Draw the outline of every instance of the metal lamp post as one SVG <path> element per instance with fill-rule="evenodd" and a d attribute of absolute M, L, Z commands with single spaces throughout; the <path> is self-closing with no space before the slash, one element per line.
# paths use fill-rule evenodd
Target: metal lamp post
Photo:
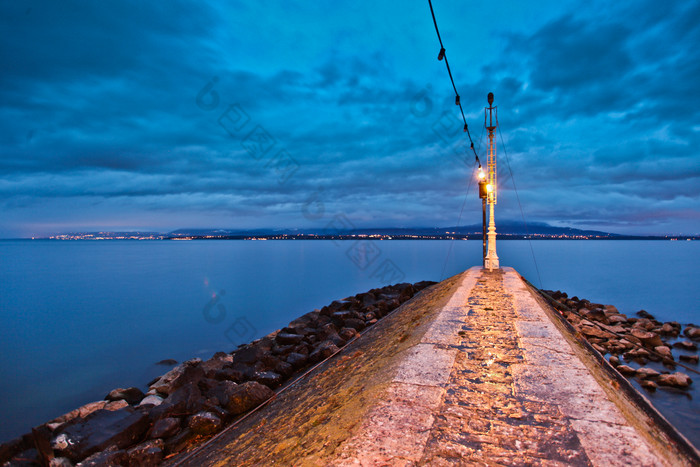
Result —
<path fill-rule="evenodd" d="M 488 245 L 484 266 L 487 270 L 492 271 L 499 268 L 499 260 L 496 251 L 496 233 L 494 213 L 494 209 L 497 199 L 497 181 L 496 158 L 496 150 L 494 136 L 494 131 L 497 127 L 498 123 L 497 118 L 497 108 L 493 106 L 494 97 L 493 93 L 489 93 L 487 99 L 488 99 L 489 107 L 485 109 L 485 126 L 488 131 L 489 143 L 488 164 L 487 162 L 488 174 L 488 183 L 486 184 L 487 196 L 486 200 L 489 206 Z M 495 115 L 495 126 L 494 123 L 494 113 Z"/>

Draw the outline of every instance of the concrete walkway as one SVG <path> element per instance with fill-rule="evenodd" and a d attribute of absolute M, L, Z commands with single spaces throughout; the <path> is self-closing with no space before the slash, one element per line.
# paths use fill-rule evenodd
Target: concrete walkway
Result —
<path fill-rule="evenodd" d="M 270 403 L 195 452 L 171 460 L 177 465 L 352 465 L 375 466 L 450 465 L 546 465 L 645 466 L 692 465 L 658 434 L 658 426 L 633 404 L 625 404 L 618 385 L 564 327 L 553 318 L 511 267 L 490 273 L 474 267 L 423 292 L 369 329 L 356 341 L 278 395 Z"/>
<path fill-rule="evenodd" d="M 333 465 L 599 465 L 604 466 L 627 465 L 668 465 L 638 431 L 631 425 L 597 382 L 512 268 L 504 268 L 499 272 L 489 273 L 473 267 L 463 275 L 461 285 L 418 344 L 411 348 L 399 368 L 382 401 L 370 411 L 355 434 L 340 447 Z"/>

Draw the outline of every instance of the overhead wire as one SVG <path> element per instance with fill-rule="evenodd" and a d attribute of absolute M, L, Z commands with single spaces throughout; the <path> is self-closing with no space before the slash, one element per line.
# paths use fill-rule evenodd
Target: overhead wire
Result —
<path fill-rule="evenodd" d="M 431 0 L 428 0 L 432 17 L 436 32 L 441 48 L 437 59 L 441 61 L 444 59 L 449 76 L 451 82 L 455 93 L 455 103 L 459 106 L 464 125 L 463 131 L 466 132 L 470 143 L 470 147 L 474 154 L 477 161 L 481 167 L 481 164 L 472 139 L 470 133 L 460 98 L 459 92 L 457 90 L 448 60 L 446 50 L 443 44 L 439 30 Z"/>

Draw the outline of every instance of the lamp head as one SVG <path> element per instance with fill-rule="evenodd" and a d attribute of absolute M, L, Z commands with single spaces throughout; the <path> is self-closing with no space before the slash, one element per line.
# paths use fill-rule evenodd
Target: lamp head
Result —
<path fill-rule="evenodd" d="M 489 105 L 492 105 L 494 100 L 494 94 L 490 92 L 487 97 L 487 98 Z"/>

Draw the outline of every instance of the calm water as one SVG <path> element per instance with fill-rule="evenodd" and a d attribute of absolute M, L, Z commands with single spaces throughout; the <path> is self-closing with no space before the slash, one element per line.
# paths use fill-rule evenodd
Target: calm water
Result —
<path fill-rule="evenodd" d="M 481 241 L 373 241 L 364 249 L 352 242 L 314 241 L 116 241 L 102 242 L 0 241 L 0 418 L 0 442 L 20 434 L 34 426 L 88 402 L 103 398 L 113 387 L 144 386 L 150 379 L 168 370 L 154 363 L 170 357 L 180 361 L 196 356 L 204 358 L 280 328 L 299 315 L 337 299 L 383 285 L 403 281 L 440 280 L 480 263 Z M 629 315 L 643 308 L 665 321 L 700 322 L 700 272 L 700 242 L 640 241 L 532 241 L 539 276 L 527 241 L 499 241 L 498 250 L 502 266 L 512 266 L 536 285 L 616 306 Z M 650 397 L 700 446 L 700 391 L 696 388 L 687 396 L 662 391 Z"/>

